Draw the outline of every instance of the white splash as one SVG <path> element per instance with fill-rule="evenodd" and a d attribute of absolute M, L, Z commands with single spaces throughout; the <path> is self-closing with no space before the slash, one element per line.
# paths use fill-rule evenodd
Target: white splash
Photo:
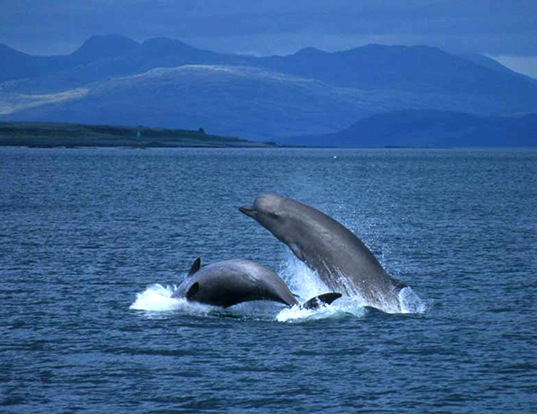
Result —
<path fill-rule="evenodd" d="M 432 305 L 432 301 L 423 300 L 423 299 L 419 297 L 417 293 L 413 291 L 411 287 L 404 287 L 399 293 L 399 300 L 402 314 L 422 314 L 428 311 Z"/>
<path fill-rule="evenodd" d="M 287 284 L 292 292 L 299 297 L 301 302 L 304 302 L 314 297 L 323 293 L 327 293 L 331 291 L 321 280 L 315 272 L 310 269 L 303 263 L 289 253 L 287 259 L 282 268 L 277 272 Z"/>
<path fill-rule="evenodd" d="M 302 308 L 298 305 L 288 308 L 283 309 L 276 317 L 277 322 L 299 323 L 324 319 L 340 319 L 350 317 L 362 318 L 367 313 L 366 309 L 347 297 L 338 299 L 330 305 L 324 305 L 316 309 L 306 309 Z"/>
<path fill-rule="evenodd" d="M 190 302 L 183 298 L 173 298 L 172 295 L 176 288 L 175 286 L 165 286 L 158 284 L 153 284 L 144 291 L 140 293 L 137 293 L 135 302 L 130 307 L 130 309 L 154 312 L 163 312 L 178 311 L 182 313 L 186 313 L 196 315 L 206 315 L 215 309 L 214 307 L 194 302 Z"/>
<path fill-rule="evenodd" d="M 280 322 L 301 322 L 331 318 L 341 318 L 350 316 L 359 317 L 363 317 L 367 312 L 360 302 L 352 298 L 346 297 L 342 297 L 333 302 L 331 305 L 324 305 L 316 309 L 305 309 L 298 306 L 283 309 L 276 317 L 276 320 Z M 289 254 L 286 263 L 279 271 L 280 276 L 285 280 L 292 292 L 299 297 L 299 302 L 303 303 L 312 298 L 331 291 L 320 279 L 317 274 L 300 261 L 293 256 Z"/>
<path fill-rule="evenodd" d="M 352 296 L 343 296 L 330 304 L 314 310 L 303 309 L 297 306 L 284 309 L 277 315 L 276 319 L 281 322 L 303 321 L 348 316 L 361 317 L 365 316 L 367 312 L 363 298 L 357 293 Z M 318 275 L 290 253 L 286 262 L 279 272 L 292 291 L 300 297 L 299 301 L 302 303 L 318 295 L 332 291 L 320 279 Z M 409 287 L 404 287 L 399 294 L 399 301 L 400 307 L 390 307 L 388 302 L 384 307 L 392 314 L 421 314 L 426 312 L 430 309 L 431 303 L 422 299 Z M 348 291 L 353 291 L 352 286 L 348 286 Z"/>
<path fill-rule="evenodd" d="M 334 317 L 337 313 L 334 307 L 327 305 L 314 310 L 301 308 L 299 305 L 292 306 L 294 307 L 283 309 L 276 317 L 277 322 L 302 322 L 314 320 L 325 319 L 330 317 Z"/>

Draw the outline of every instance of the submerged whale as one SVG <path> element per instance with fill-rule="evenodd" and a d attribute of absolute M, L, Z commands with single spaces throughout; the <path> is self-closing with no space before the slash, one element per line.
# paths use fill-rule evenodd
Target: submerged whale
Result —
<path fill-rule="evenodd" d="M 226 260 L 201 267 L 201 261 L 199 257 L 194 261 L 186 279 L 171 296 L 175 298 L 185 298 L 189 301 L 193 301 L 226 308 L 243 302 L 261 300 L 275 301 L 290 306 L 300 304 L 285 283 L 276 273 L 254 261 L 238 259 Z M 314 309 L 323 304 L 329 304 L 342 295 L 338 293 L 327 293 L 313 298 L 300 306 L 306 309 Z"/>
<path fill-rule="evenodd" d="M 356 235 L 331 217 L 311 207 L 292 199 L 274 194 L 266 194 L 256 198 L 253 205 L 240 207 L 241 212 L 254 219 L 290 248 L 296 257 L 317 273 L 328 288 L 348 295 L 361 297 L 365 306 L 376 308 L 389 313 L 396 313 L 401 311 L 399 291 L 407 285 L 390 277 L 375 257 Z"/>

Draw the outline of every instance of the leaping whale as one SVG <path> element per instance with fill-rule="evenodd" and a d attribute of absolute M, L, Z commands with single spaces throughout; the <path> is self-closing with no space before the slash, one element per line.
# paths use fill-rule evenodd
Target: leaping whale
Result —
<path fill-rule="evenodd" d="M 189 301 L 193 301 L 226 308 L 243 302 L 261 300 L 275 301 L 290 306 L 299 305 L 298 301 L 281 278 L 276 273 L 254 261 L 238 259 L 226 260 L 201 267 L 201 259 L 197 258 L 193 263 L 187 277 L 184 281 L 171 296 L 175 298 L 185 298 Z M 341 293 L 327 293 L 311 299 L 300 306 L 306 309 L 314 309 L 323 304 L 329 304 L 341 296 Z"/>
<path fill-rule="evenodd" d="M 399 293 L 406 285 L 400 281 L 390 277 L 375 257 L 359 238 L 343 225 L 327 215 L 298 201 L 275 194 L 266 194 L 256 198 L 253 205 L 240 207 L 241 212 L 254 219 L 290 248 L 296 257 L 317 273 L 329 289 L 351 296 L 359 296 L 364 302 L 365 306 L 376 308 L 388 313 L 397 313 L 401 311 Z"/>

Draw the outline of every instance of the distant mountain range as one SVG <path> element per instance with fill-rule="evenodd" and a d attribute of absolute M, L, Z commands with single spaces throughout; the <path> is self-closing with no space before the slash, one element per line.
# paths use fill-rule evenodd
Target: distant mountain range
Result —
<path fill-rule="evenodd" d="M 458 113 L 459 122 L 465 114 L 481 117 L 519 117 L 537 111 L 537 81 L 517 73 L 482 55 L 454 55 L 433 47 L 421 46 L 416 47 L 371 45 L 331 54 L 310 47 L 288 56 L 258 57 L 219 53 L 195 48 L 177 40 L 162 38 L 149 39 L 141 43 L 119 35 L 93 36 L 71 55 L 42 57 L 28 55 L 0 44 L 0 120 L 69 122 L 95 124 L 145 125 L 172 128 L 197 129 L 202 127 L 209 132 L 260 140 L 303 140 L 305 136 L 327 136 L 368 118 L 374 123 L 381 114 L 395 113 L 389 116 L 392 121 L 406 115 L 427 117 L 422 122 L 430 122 L 430 113 Z M 487 145 L 485 136 L 481 145 Z"/>

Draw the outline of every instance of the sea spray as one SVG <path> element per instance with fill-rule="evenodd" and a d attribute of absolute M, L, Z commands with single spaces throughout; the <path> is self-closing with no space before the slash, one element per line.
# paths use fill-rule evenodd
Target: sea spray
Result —
<path fill-rule="evenodd" d="M 330 305 L 324 305 L 316 309 L 304 309 L 297 305 L 290 308 L 285 308 L 276 316 L 276 320 L 280 322 L 301 322 L 331 318 L 339 318 L 351 316 L 362 317 L 366 314 L 366 310 L 361 306 L 361 302 L 349 297 L 342 297 L 334 302 Z M 280 275 L 290 287 L 291 291 L 297 295 L 301 304 L 311 298 L 331 291 L 320 279 L 316 273 L 289 253 L 286 261 L 279 270 Z"/>
<path fill-rule="evenodd" d="M 406 314 L 422 314 L 426 312 L 431 308 L 432 304 L 432 300 L 425 300 L 420 297 L 411 287 L 404 287 L 399 293 L 399 298 L 401 309 L 401 313 Z"/>
<path fill-rule="evenodd" d="M 309 268 L 302 262 L 297 259 L 292 255 L 288 253 L 286 260 L 278 272 L 281 277 L 288 285 L 291 291 L 303 301 L 305 301 L 321 294 L 330 292 L 330 290 L 320 279 L 316 273 Z"/>
<path fill-rule="evenodd" d="M 343 297 L 328 305 L 323 305 L 316 309 L 306 309 L 302 308 L 298 305 L 283 309 L 276 317 L 277 322 L 298 323 L 325 319 L 340 319 L 350 317 L 361 318 L 365 316 L 367 312 L 367 310 L 351 299 Z"/>
<path fill-rule="evenodd" d="M 142 293 L 137 293 L 135 302 L 130 307 L 130 309 L 147 311 L 152 312 L 166 312 L 177 311 L 184 313 L 195 315 L 206 315 L 215 309 L 215 307 L 195 302 L 190 302 L 183 298 L 173 298 L 171 294 L 176 290 L 177 286 L 164 286 L 158 283 L 149 286 Z"/>

